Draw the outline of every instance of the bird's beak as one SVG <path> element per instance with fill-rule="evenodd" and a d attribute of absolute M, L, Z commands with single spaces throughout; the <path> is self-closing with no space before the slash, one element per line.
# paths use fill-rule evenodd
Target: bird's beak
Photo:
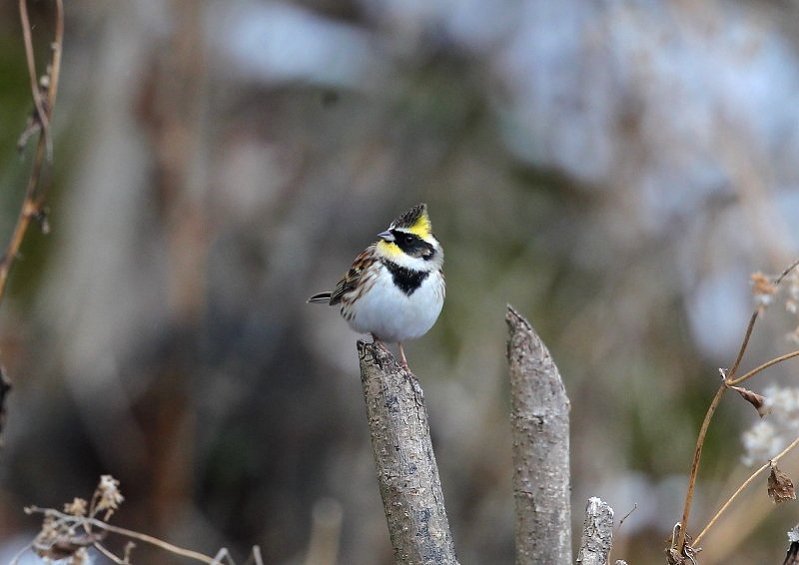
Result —
<path fill-rule="evenodd" d="M 392 242 L 396 241 L 394 236 L 391 232 L 387 230 L 377 234 L 377 237 L 387 242 Z"/>

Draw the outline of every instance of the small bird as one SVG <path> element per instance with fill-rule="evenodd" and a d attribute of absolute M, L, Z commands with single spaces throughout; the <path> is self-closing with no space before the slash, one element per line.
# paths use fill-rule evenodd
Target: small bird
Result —
<path fill-rule="evenodd" d="M 420 203 L 392 221 L 387 230 L 376 235 L 379 239 L 358 255 L 349 270 L 332 291 L 318 293 L 308 299 L 308 303 L 321 303 L 333 306 L 340 304 L 340 313 L 354 331 L 361 333 L 370 333 L 376 341 L 398 344 L 402 365 L 407 368 L 407 361 L 403 348 L 403 342 L 421 337 L 431 329 L 440 314 L 445 296 L 445 281 L 443 273 L 443 248 L 433 234 L 426 204 Z"/>

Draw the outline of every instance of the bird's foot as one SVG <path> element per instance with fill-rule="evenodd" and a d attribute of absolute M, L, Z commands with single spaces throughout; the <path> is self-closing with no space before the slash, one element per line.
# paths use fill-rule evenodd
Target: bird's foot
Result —
<path fill-rule="evenodd" d="M 398 343 L 400 358 L 401 366 L 405 369 L 409 371 L 410 371 L 406 357 L 404 351 L 402 343 Z"/>

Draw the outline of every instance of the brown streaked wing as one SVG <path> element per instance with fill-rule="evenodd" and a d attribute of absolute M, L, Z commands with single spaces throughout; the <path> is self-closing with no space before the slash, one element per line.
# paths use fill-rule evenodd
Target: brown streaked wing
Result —
<path fill-rule="evenodd" d="M 368 265 L 373 259 L 373 248 L 370 246 L 356 257 L 351 267 L 344 277 L 339 282 L 331 294 L 330 305 L 335 305 L 340 303 L 344 295 L 356 289 Z"/>

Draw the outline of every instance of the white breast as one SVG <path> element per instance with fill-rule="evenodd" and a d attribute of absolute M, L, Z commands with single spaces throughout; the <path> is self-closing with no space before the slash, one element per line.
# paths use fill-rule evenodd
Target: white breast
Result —
<path fill-rule="evenodd" d="M 381 265 L 382 272 L 376 278 L 373 286 L 346 310 L 342 308 L 342 315 L 351 314 L 348 324 L 357 332 L 374 334 L 381 341 L 395 343 L 418 338 L 428 332 L 437 319 L 443 306 L 445 291 L 444 277 L 438 269 L 430 273 L 413 293 L 407 295 L 395 286 L 391 275 L 385 267 Z"/>

